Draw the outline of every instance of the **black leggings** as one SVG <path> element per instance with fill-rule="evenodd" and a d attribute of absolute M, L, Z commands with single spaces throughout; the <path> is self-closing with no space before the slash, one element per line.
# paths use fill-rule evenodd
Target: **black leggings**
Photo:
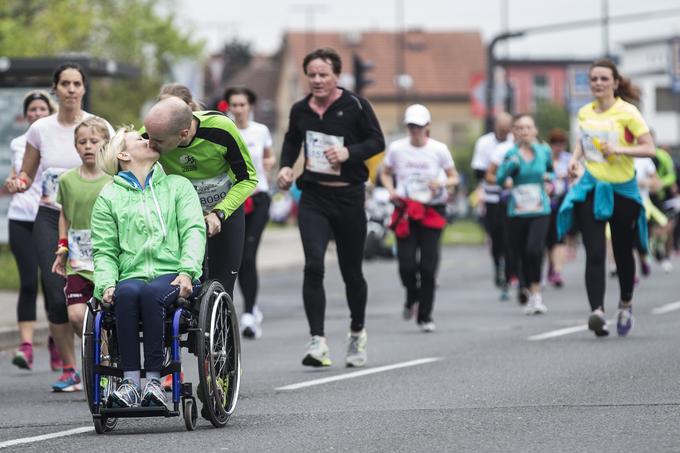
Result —
<path fill-rule="evenodd" d="M 418 314 L 417 321 L 420 323 L 432 321 L 432 315 L 437 272 L 439 263 L 441 230 L 423 227 L 419 222 L 410 221 L 410 235 L 404 238 L 397 239 L 397 253 L 400 277 L 403 285 L 406 289 L 406 304 L 409 308 L 418 301 Z"/>
<path fill-rule="evenodd" d="M 9 219 L 9 241 L 10 249 L 15 259 L 18 268 L 20 281 L 20 289 L 17 307 L 17 318 L 18 322 L 25 322 L 36 321 L 36 302 L 38 290 L 38 276 L 39 272 L 38 259 L 32 236 L 33 232 L 34 222 Z M 45 309 L 47 312 L 47 306 L 45 303 Z"/>
<path fill-rule="evenodd" d="M 258 289 L 258 277 L 256 263 L 256 257 L 262 234 L 269 218 L 269 208 L 271 200 L 270 196 L 265 192 L 260 192 L 252 196 L 254 207 L 252 212 L 245 216 L 245 240 L 243 250 L 243 256 L 238 277 L 239 284 L 244 300 L 244 313 L 252 313 L 256 301 Z"/>
<path fill-rule="evenodd" d="M 233 291 L 242 258 L 245 229 L 245 217 L 242 204 L 222 223 L 220 233 L 212 237 L 207 239 L 208 249 L 208 257 L 207 262 L 209 279 L 216 279 L 224 286 L 225 290 L 233 300 Z"/>
<path fill-rule="evenodd" d="M 323 283 L 325 254 L 332 233 L 335 240 L 339 265 L 345 285 L 346 296 L 351 316 L 351 330 L 357 332 L 364 328 L 367 293 L 367 285 L 362 272 L 363 249 L 366 237 L 367 225 L 364 207 L 365 194 L 363 184 L 344 187 L 328 187 L 313 183 L 308 183 L 303 187 L 299 208 L 298 221 L 305 257 L 303 289 L 303 301 L 310 328 L 310 334 L 323 336 L 326 301 Z"/>
<path fill-rule="evenodd" d="M 37 254 L 41 273 L 48 320 L 54 324 L 65 324 L 69 322 L 64 291 L 65 279 L 52 271 L 52 266 L 54 262 L 58 241 L 58 223 L 60 211 L 44 207 L 40 207 L 33 228 L 33 240 Z"/>
<path fill-rule="evenodd" d="M 513 249 L 512 255 L 518 259 L 521 264 L 521 271 L 523 279 L 523 283 L 527 286 L 540 283 L 542 262 L 545 250 L 546 238 L 550 224 L 550 215 L 543 215 L 532 217 L 508 217 L 508 233 L 509 243 Z"/>
<path fill-rule="evenodd" d="M 592 191 L 584 202 L 575 204 L 575 219 L 581 232 L 586 252 L 586 260 L 585 281 L 589 302 L 592 310 L 604 307 L 604 299 L 606 275 L 606 243 L 605 230 L 606 222 L 595 220 L 593 212 L 593 194 Z M 613 215 L 609 220 L 612 239 L 612 244 L 620 288 L 620 297 L 622 301 L 632 301 L 635 272 L 635 261 L 633 255 L 634 240 L 637 233 L 636 223 L 640 210 L 640 205 L 633 200 L 615 194 Z"/>
<path fill-rule="evenodd" d="M 505 235 L 504 230 L 506 217 L 506 211 L 507 207 L 505 203 L 498 202 L 500 203 L 487 203 L 486 206 L 485 220 L 484 225 L 491 242 L 491 253 L 495 266 L 499 266 L 505 255 Z"/>

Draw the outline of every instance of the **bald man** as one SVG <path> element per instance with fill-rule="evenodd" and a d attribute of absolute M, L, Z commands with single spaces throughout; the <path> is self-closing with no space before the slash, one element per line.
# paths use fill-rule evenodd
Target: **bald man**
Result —
<path fill-rule="evenodd" d="M 196 189 L 204 212 L 208 230 L 208 279 L 218 279 L 232 299 L 235 282 L 241 261 L 245 231 L 245 217 L 242 205 L 257 185 L 256 173 L 249 151 L 234 122 L 222 113 L 215 111 L 192 111 L 186 103 L 177 97 L 170 97 L 157 102 L 145 116 L 143 135 L 149 138 L 150 146 L 161 153 L 160 162 L 167 174 L 179 174 L 189 179 Z"/>

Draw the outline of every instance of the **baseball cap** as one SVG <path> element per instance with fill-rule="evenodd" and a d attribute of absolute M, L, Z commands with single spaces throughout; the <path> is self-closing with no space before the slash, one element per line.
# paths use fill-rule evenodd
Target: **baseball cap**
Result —
<path fill-rule="evenodd" d="M 430 123 L 431 117 L 429 110 L 423 105 L 419 104 L 413 104 L 406 109 L 404 117 L 404 124 L 414 124 L 418 126 L 424 126 Z"/>

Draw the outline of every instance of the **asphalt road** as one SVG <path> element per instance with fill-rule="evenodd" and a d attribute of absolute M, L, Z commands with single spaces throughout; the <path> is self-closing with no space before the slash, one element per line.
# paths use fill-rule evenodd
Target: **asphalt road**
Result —
<path fill-rule="evenodd" d="M 668 275 L 655 266 L 651 278 L 643 280 L 636 291 L 636 325 L 629 337 L 598 339 L 583 328 L 589 311 L 584 290 L 582 257 L 568 267 L 564 289 L 545 288 L 544 299 L 550 311 L 546 315 L 526 317 L 515 302 L 500 302 L 491 282 L 489 258 L 482 248 L 449 248 L 444 251 L 435 310 L 436 333 L 421 334 L 414 323 L 401 320 L 402 293 L 394 261 L 370 262 L 364 268 L 369 283 L 368 344 L 370 374 L 352 375 L 356 370 L 343 368 L 343 345 L 348 326 L 348 312 L 337 266 L 330 264 L 327 270 L 327 334 L 334 366 L 320 371 L 300 366 L 308 330 L 301 303 L 301 266 L 266 273 L 261 280 L 261 305 L 265 315 L 263 339 L 243 342 L 243 372 L 241 398 L 235 414 L 225 429 L 215 429 L 202 419 L 196 432 L 186 432 L 181 419 L 122 419 L 113 433 L 96 436 L 82 394 L 51 394 L 48 387 L 58 375 L 48 370 L 45 348 L 39 349 L 34 372 L 21 372 L 10 365 L 10 350 L 0 354 L 0 447 L 25 451 L 80 451 L 113 448 L 117 451 L 398 451 L 599 451 L 680 451 L 680 349 L 680 304 L 668 305 L 680 299 L 679 269 Z M 610 319 L 614 316 L 618 293 L 616 282 L 610 279 L 607 306 Z M 186 356 L 187 380 L 195 379 L 193 356 Z M 51 434 L 62 436 L 38 441 L 33 437 Z M 344 379 L 323 383 L 313 381 L 338 376 Z M 297 383 L 308 383 L 302 388 L 280 389 Z"/>

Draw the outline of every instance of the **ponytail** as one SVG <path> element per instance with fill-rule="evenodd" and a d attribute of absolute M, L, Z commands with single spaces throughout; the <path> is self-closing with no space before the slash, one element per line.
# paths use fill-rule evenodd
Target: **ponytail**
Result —
<path fill-rule="evenodd" d="M 612 72 L 614 80 L 618 81 L 619 85 L 617 89 L 614 92 L 614 96 L 619 97 L 625 101 L 636 104 L 641 100 L 641 90 L 636 86 L 634 86 L 629 78 L 624 77 L 620 74 L 616 65 L 611 59 L 601 59 L 591 63 L 590 70 L 596 67 L 602 67 L 610 69 Z"/>

